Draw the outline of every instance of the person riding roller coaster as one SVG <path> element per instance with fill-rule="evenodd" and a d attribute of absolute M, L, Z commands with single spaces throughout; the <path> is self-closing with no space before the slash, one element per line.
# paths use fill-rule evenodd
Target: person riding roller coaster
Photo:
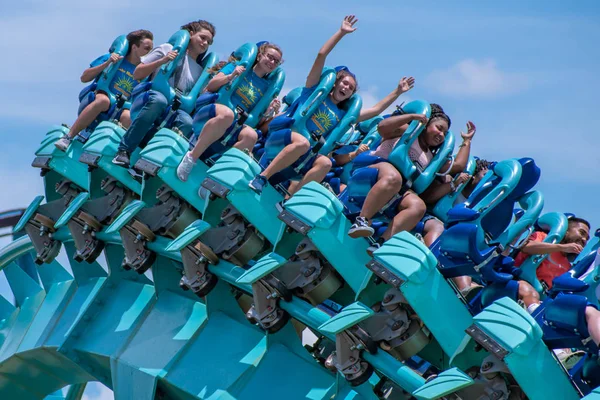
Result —
<path fill-rule="evenodd" d="M 246 76 L 244 84 L 240 86 L 232 96 L 232 104 L 236 107 L 240 107 L 244 112 L 249 113 L 262 97 L 269 83 L 264 77 L 274 71 L 283 61 L 283 52 L 277 45 L 267 42 L 262 42 L 259 47 L 257 57 L 250 74 Z M 209 146 L 221 138 L 232 129 L 237 129 L 234 113 L 229 107 L 221 104 L 209 104 L 198 111 L 198 113 L 205 113 L 209 119 L 205 124 L 199 134 L 198 140 L 193 149 L 185 154 L 177 169 L 177 175 L 181 181 L 186 181 L 196 162 Z M 207 92 L 215 92 L 239 76 L 245 71 L 245 67 L 236 65 L 234 58 L 222 68 L 211 80 L 207 87 Z M 234 148 L 251 151 L 258 140 L 258 136 L 256 130 L 244 124 L 235 136 Z M 277 112 L 281 103 L 276 99 L 271 102 L 272 113 Z M 244 88 L 250 88 L 245 91 L 252 94 L 244 93 Z"/>
<path fill-rule="evenodd" d="M 350 98 L 356 92 L 358 83 L 355 75 L 345 67 L 338 69 L 334 86 L 324 102 L 317 109 L 314 115 L 307 121 L 307 129 L 318 136 L 327 137 L 344 115 L 341 105 Z M 259 175 L 248 184 L 251 189 L 260 194 L 269 179 L 279 172 L 296 164 L 302 157 L 307 157 L 311 150 L 311 145 L 308 139 L 298 132 L 291 132 L 287 130 L 280 130 L 269 135 L 266 145 L 277 142 L 285 143 L 285 147 L 281 150 Z M 319 51 L 304 85 L 309 91 L 319 83 L 321 75 L 327 56 L 344 36 L 355 31 L 357 20 L 353 14 L 345 17 L 340 28 L 323 46 Z M 307 183 L 312 181 L 321 182 L 331 168 L 332 162 L 327 156 L 319 154 L 304 166 L 301 172 L 302 177 L 299 183 L 291 185 L 288 190 L 291 196 Z M 414 78 L 405 77 L 399 83 L 397 88 L 386 97 L 370 108 L 361 110 L 357 122 L 371 118 L 379 114 L 396 100 L 399 95 L 411 89 L 414 84 Z"/>

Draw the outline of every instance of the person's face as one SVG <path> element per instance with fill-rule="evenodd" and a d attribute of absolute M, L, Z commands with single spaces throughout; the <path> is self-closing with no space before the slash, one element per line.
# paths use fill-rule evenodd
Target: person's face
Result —
<path fill-rule="evenodd" d="M 441 118 L 437 118 L 430 122 L 426 129 L 424 138 L 427 146 L 430 147 L 434 147 L 438 146 L 444 142 L 445 135 L 449 128 L 447 121 Z"/>
<path fill-rule="evenodd" d="M 213 43 L 213 36 L 211 32 L 205 29 L 200 29 L 199 31 L 194 33 L 190 35 L 190 40 L 189 44 L 190 48 L 199 54 L 201 54 L 207 51 L 209 46 Z"/>
<path fill-rule="evenodd" d="M 153 43 L 152 39 L 146 38 L 145 38 L 137 45 L 134 44 L 132 47 L 132 52 L 136 57 L 140 58 L 146 55 L 151 51 L 153 47 Z"/>
<path fill-rule="evenodd" d="M 264 71 L 268 73 L 272 72 L 276 68 L 280 65 L 282 60 L 282 56 L 280 52 L 273 48 L 267 48 L 264 53 L 259 53 L 258 58 L 257 65 Z"/>
<path fill-rule="evenodd" d="M 587 225 L 583 223 L 579 222 L 569 222 L 567 231 L 563 240 L 563 243 L 575 243 L 579 244 L 584 248 L 589 238 L 589 229 Z"/>
<path fill-rule="evenodd" d="M 479 183 L 487 173 L 488 172 L 488 168 L 482 168 L 478 173 L 473 176 L 472 183 L 473 186 L 477 186 Z"/>
<path fill-rule="evenodd" d="M 354 94 L 356 87 L 356 82 L 354 78 L 348 75 L 347 75 L 340 79 L 336 82 L 333 88 L 333 99 L 338 103 L 343 101 L 349 98 Z"/>

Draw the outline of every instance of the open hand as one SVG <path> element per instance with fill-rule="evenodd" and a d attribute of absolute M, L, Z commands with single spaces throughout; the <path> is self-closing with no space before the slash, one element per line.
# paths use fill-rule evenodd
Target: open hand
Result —
<path fill-rule="evenodd" d="M 399 88 L 401 93 L 404 93 L 410 90 L 414 87 L 415 79 L 414 77 L 403 77 L 400 81 L 398 85 L 398 89 Z"/>
<path fill-rule="evenodd" d="M 473 122 L 469 121 L 467 123 L 467 133 L 465 133 L 461 131 L 461 137 L 464 139 L 462 140 L 467 140 L 472 139 L 476 131 L 476 127 Z"/>
<path fill-rule="evenodd" d="M 354 15 L 350 15 L 345 17 L 343 21 L 340 29 L 343 34 L 346 34 L 354 32 L 357 28 L 354 27 L 354 26 L 358 20 Z"/>

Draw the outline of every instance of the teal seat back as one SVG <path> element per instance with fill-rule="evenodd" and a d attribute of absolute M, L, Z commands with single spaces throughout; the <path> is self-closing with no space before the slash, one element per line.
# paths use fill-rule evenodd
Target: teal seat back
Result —
<path fill-rule="evenodd" d="M 229 84 L 224 86 L 218 91 L 219 95 L 217 103 L 227 106 L 233 111 L 237 120 L 237 111 L 231 101 L 232 96 L 248 74 L 252 73 L 252 69 L 258 55 L 258 49 L 255 43 L 246 43 L 238 48 L 234 53 L 235 58 L 239 60 L 236 64 L 238 66 L 243 66 L 247 69 Z M 279 95 L 285 81 L 285 72 L 279 67 L 264 77 L 268 82 L 268 87 L 262 97 L 249 112 L 245 124 L 252 127 L 256 127 L 273 99 Z"/>
<path fill-rule="evenodd" d="M 493 207 L 503 201 L 516 187 L 520 180 L 522 173 L 522 165 L 515 159 L 508 159 L 497 163 L 483 178 L 477 186 L 465 204 L 466 207 L 478 212 L 477 224 L 481 225 L 481 220 L 487 216 L 493 209 Z M 493 184 L 495 180 L 499 180 L 495 186 Z"/>
<path fill-rule="evenodd" d="M 563 238 L 566 233 L 568 226 L 568 221 L 566 216 L 562 213 L 555 212 L 551 212 L 543 215 L 537 222 L 538 226 L 543 230 L 548 232 L 546 237 L 543 242 L 546 243 L 559 243 Z M 542 291 L 542 287 L 536 276 L 536 271 L 538 267 L 548 256 L 548 254 L 541 254 L 537 255 L 530 255 L 521 265 L 522 272 L 521 279 L 525 280 L 531 284 L 534 288 L 540 292 Z"/>
<path fill-rule="evenodd" d="M 200 63 L 203 69 L 203 70 L 200 76 L 189 93 L 180 95 L 181 109 L 191 115 L 194 110 L 196 101 L 199 95 L 206 87 L 211 77 L 208 70 L 218 62 L 218 56 L 212 52 L 205 55 Z"/>
<path fill-rule="evenodd" d="M 110 100 L 111 106 L 116 103 L 116 96 L 110 89 L 110 85 L 124 58 L 123 58 L 118 61 L 109 65 L 101 73 L 97 83 L 97 89 L 106 93 Z M 108 51 L 110 54 L 115 53 L 123 57 L 126 56 L 129 49 L 129 44 L 125 35 L 120 35 L 112 43 Z"/>
<path fill-rule="evenodd" d="M 177 57 L 172 61 L 161 66 L 152 81 L 152 89 L 159 92 L 165 96 L 169 104 L 171 104 L 177 95 L 176 90 L 169 84 L 169 80 L 174 73 L 177 66 L 182 60 L 186 56 L 186 52 L 190 37 L 188 30 L 179 30 L 169 38 L 168 43 L 172 45 L 172 51 L 177 51 L 178 53 Z"/>
<path fill-rule="evenodd" d="M 436 152 L 433 159 L 429 165 L 423 170 L 412 162 L 409 156 L 409 150 L 412 145 L 424 131 L 425 125 L 419 121 L 412 121 L 390 154 L 388 161 L 397 168 L 404 178 L 406 185 L 414 190 L 418 194 L 422 193 L 431 183 L 440 169 L 447 161 L 454 147 L 454 137 L 450 130 L 447 132 L 444 142 Z M 431 108 L 429 103 L 420 100 L 409 102 L 409 103 L 402 107 L 404 112 L 410 114 L 425 114 L 429 119 L 431 112 Z"/>
<path fill-rule="evenodd" d="M 446 222 L 448 210 L 450 210 L 455 204 L 457 198 L 462 192 L 468 182 L 465 182 L 457 187 L 456 191 L 449 193 L 437 202 L 433 208 L 432 213 L 443 222 Z M 464 172 L 469 174 L 469 175 L 473 176 L 476 166 L 476 160 L 472 157 L 470 157 Z"/>

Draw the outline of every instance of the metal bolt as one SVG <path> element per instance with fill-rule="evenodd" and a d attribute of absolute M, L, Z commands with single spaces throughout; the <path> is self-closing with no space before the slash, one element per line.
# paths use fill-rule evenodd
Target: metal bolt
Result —
<path fill-rule="evenodd" d="M 394 295 L 392 294 L 388 294 L 384 297 L 383 302 L 387 303 L 391 301 L 394 297 Z"/>
<path fill-rule="evenodd" d="M 308 277 L 313 274 L 316 270 L 316 268 L 314 267 L 310 267 L 306 269 L 303 274 L 305 276 L 303 277 Z"/>
<path fill-rule="evenodd" d="M 486 371 L 490 369 L 493 365 L 493 363 L 489 362 L 485 362 L 482 366 L 482 368 L 481 366 L 482 371 Z"/>
<path fill-rule="evenodd" d="M 391 328 L 391 329 L 395 331 L 403 327 L 404 323 L 403 321 L 398 321 L 394 322 Z"/>

